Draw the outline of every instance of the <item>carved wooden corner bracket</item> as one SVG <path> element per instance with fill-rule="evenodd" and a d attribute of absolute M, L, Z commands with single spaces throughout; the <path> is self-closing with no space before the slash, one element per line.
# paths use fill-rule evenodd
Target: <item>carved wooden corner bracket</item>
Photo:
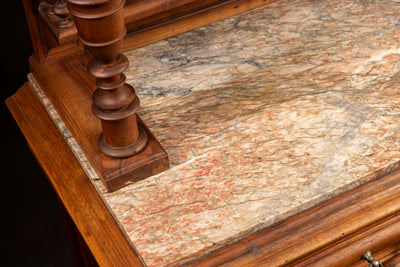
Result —
<path fill-rule="evenodd" d="M 92 96 L 92 113 L 101 120 L 102 132 L 98 140 L 98 147 L 101 152 L 113 158 L 121 159 L 138 156 L 141 161 L 140 166 L 133 159 L 129 164 L 131 172 L 136 172 L 135 176 L 139 175 L 141 180 L 150 174 L 154 174 L 154 170 L 148 169 L 154 167 L 154 161 L 160 160 L 152 154 L 159 154 L 160 150 L 165 154 L 160 161 L 162 167 L 158 166 L 157 170 L 165 170 L 169 166 L 166 154 L 162 147 L 154 149 L 153 143 L 158 143 L 154 137 L 143 123 L 138 124 L 138 117 L 136 113 L 140 105 L 140 102 L 133 87 L 126 83 L 126 78 L 123 72 L 128 68 L 129 62 L 128 58 L 124 55 L 120 51 L 126 32 L 123 13 L 124 0 L 68 0 L 68 6 L 75 23 L 81 41 L 85 46 L 91 58 L 87 66 L 88 72 L 96 78 L 96 89 Z M 136 173 L 142 171 L 143 175 Z M 150 150 L 145 148 L 151 146 Z"/>
<path fill-rule="evenodd" d="M 52 10 L 55 15 L 57 15 L 60 19 L 57 24 L 58 28 L 62 29 L 66 29 L 71 28 L 74 24 L 72 20 L 70 19 L 68 15 L 69 15 L 67 4 L 65 0 L 57 0 L 53 5 Z"/>
<path fill-rule="evenodd" d="M 57 41 L 58 44 L 65 44 L 69 42 L 76 41 L 77 37 L 77 31 L 72 20 L 68 9 L 66 0 L 46 0 L 39 3 L 38 9 L 39 13 L 42 18 L 45 25 L 46 25 Z"/>

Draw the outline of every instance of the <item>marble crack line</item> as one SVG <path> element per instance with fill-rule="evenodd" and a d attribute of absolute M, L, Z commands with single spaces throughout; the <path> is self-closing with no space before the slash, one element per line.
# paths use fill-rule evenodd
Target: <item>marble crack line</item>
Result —
<path fill-rule="evenodd" d="M 389 130 L 386 132 L 382 139 L 383 140 L 387 139 L 387 138 L 392 136 L 397 132 L 399 131 L 400 127 L 400 126 L 397 126 L 396 128 Z"/>
<path fill-rule="evenodd" d="M 179 183 L 187 181 L 196 182 L 200 182 L 204 180 L 204 179 L 199 178 L 198 176 L 194 177 L 192 176 L 188 176 L 190 177 L 180 178 L 179 180 L 175 180 L 171 182 L 172 185 L 177 184 L 181 184 Z M 194 169 L 193 165 L 192 167 L 191 165 L 192 169 Z M 187 189 L 190 190 L 191 190 L 191 188 Z"/>
<path fill-rule="evenodd" d="M 388 55 L 395 54 L 400 54 L 400 48 L 396 49 L 390 49 L 383 51 L 381 51 L 370 56 L 363 64 L 358 67 L 353 72 L 353 74 L 357 74 L 364 70 L 365 67 L 368 63 L 373 62 L 380 61 L 385 57 Z"/>
<path fill-rule="evenodd" d="M 205 158 L 207 157 L 206 153 L 213 150 L 217 148 L 222 148 L 222 145 L 218 145 L 205 150 L 201 155 L 197 155 L 194 153 L 195 156 L 192 158 L 184 162 L 177 165 L 171 167 L 167 170 L 151 177 L 153 179 L 157 179 L 161 177 L 165 176 L 165 173 L 173 173 L 185 167 L 185 166 L 192 165 L 192 163 L 200 159 Z"/>
<path fill-rule="evenodd" d="M 271 197 L 265 197 L 257 199 L 252 199 L 240 202 L 228 204 L 218 207 L 212 209 L 208 209 L 208 211 L 214 211 L 225 208 L 235 206 L 241 205 L 254 202 L 260 201 L 267 200 L 271 199 Z"/>
<path fill-rule="evenodd" d="M 201 186 L 203 187 L 195 188 L 186 188 L 179 191 L 182 192 L 190 192 L 203 190 L 208 188 L 205 186 Z M 204 179 L 199 179 L 199 181 L 202 180 Z"/>
<path fill-rule="evenodd" d="M 204 203 L 207 201 L 201 200 L 200 201 L 196 201 L 188 203 L 179 204 L 175 205 L 172 205 L 160 210 L 155 212 L 149 213 L 149 215 L 154 215 L 158 214 L 175 207 L 186 206 L 195 204 L 200 203 Z"/>

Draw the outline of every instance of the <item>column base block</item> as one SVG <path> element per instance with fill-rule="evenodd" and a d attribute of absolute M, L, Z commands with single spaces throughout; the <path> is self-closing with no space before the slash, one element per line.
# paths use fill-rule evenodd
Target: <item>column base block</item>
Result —
<path fill-rule="evenodd" d="M 66 57 L 56 61 L 41 63 L 34 57 L 30 57 L 30 65 L 32 73 L 28 77 L 33 87 L 39 88 L 46 96 L 56 111 L 57 111 L 59 118 L 55 121 L 60 120 L 75 140 L 81 151 L 87 159 L 107 190 L 110 192 L 117 190 L 125 186 L 161 172 L 169 168 L 169 162 L 167 153 L 143 121 L 137 116 L 138 124 L 142 131 L 146 133 L 148 139 L 145 148 L 138 153 L 132 156 L 124 158 L 114 158 L 106 155 L 100 151 L 98 144 L 98 138 L 102 135 L 101 121 L 93 115 L 91 109 L 92 101 L 91 96 L 96 88 L 95 79 L 87 72 L 86 67 L 89 58 L 87 54 L 83 53 L 82 54 Z M 66 135 L 61 128 L 60 133 Z M 75 156 L 79 159 L 79 154 Z M 53 116 L 52 112 L 48 112 Z"/>
<path fill-rule="evenodd" d="M 137 154 L 126 158 L 119 159 L 106 156 L 101 152 L 97 150 L 95 152 L 92 156 L 96 162 L 98 174 L 101 174 L 100 178 L 107 190 L 111 192 L 119 189 L 127 185 L 159 173 L 168 169 L 169 167 L 169 162 L 167 153 L 142 120 L 138 116 L 138 125 L 146 132 L 148 139 L 147 144 L 143 150 Z M 115 167 L 117 164 L 118 168 Z"/>

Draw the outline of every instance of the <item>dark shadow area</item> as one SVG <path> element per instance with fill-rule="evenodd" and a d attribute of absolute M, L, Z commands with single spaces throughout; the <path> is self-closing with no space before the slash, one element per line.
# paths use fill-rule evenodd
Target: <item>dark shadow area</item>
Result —
<path fill-rule="evenodd" d="M 3 232 L 0 245 L 1 256 L 0 261 L 0 266 L 74 266 L 73 260 L 62 218 L 57 197 L 51 186 L 31 152 L 22 134 L 7 108 L 4 102 L 7 97 L 12 95 L 27 80 L 26 76 L 29 72 L 28 58 L 33 51 L 23 8 L 22 1 L 8 1 L 7 6 L 3 11 L 0 24 L 2 36 L 2 52 L 0 52 L 2 84 L 1 104 L 3 137 L 2 143 L 5 147 L 1 165 L 2 176 L 2 218 Z"/>

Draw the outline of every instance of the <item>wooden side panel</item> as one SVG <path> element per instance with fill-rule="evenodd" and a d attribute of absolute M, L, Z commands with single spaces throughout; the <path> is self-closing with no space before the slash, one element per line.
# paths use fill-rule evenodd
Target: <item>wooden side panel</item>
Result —
<path fill-rule="evenodd" d="M 6 101 L 8 107 L 23 133 L 32 151 L 71 217 L 100 266 L 144 266 L 134 249 L 118 226 L 115 220 L 71 152 L 32 90 L 29 84 L 25 84 L 18 92 Z"/>
<path fill-rule="evenodd" d="M 37 58 L 41 61 L 45 58 L 45 49 L 46 51 L 45 45 L 46 45 L 41 35 L 39 27 L 35 13 L 35 2 L 30 0 L 23 0 L 23 3 L 28 26 L 34 52 Z"/>
<path fill-rule="evenodd" d="M 70 216 L 66 210 L 63 203 L 59 201 L 66 232 L 68 236 L 72 254 L 75 261 L 76 266 L 95 267 L 99 266 L 93 256 L 90 250 L 87 246 L 82 236 L 76 227 Z"/>

